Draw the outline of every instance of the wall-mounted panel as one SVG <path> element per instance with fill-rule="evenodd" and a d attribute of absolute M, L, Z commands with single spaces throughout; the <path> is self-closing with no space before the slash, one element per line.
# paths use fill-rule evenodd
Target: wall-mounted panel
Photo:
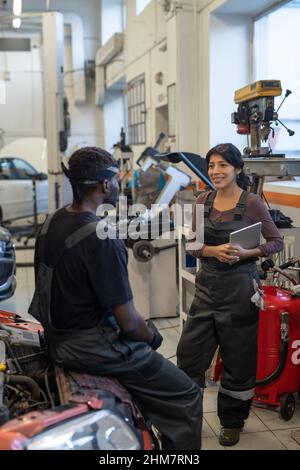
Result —
<path fill-rule="evenodd" d="M 30 38 L 0 38 L 0 51 L 12 52 L 13 51 L 30 51 L 31 49 L 31 43 Z"/>

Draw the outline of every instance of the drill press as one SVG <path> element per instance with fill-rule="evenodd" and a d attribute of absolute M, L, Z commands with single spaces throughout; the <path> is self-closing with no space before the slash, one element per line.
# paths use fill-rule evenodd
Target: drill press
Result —
<path fill-rule="evenodd" d="M 274 98 L 282 94 L 281 82 L 278 80 L 260 80 L 244 87 L 236 91 L 234 98 L 235 102 L 238 106 L 237 112 L 232 113 L 232 123 L 236 124 L 238 134 L 250 136 L 250 146 L 247 146 L 244 150 L 245 157 L 255 158 L 265 156 L 284 158 L 285 154 L 273 154 L 269 145 L 263 147 L 262 142 L 268 143 L 270 133 L 274 131 L 270 124 L 273 122 L 277 123 L 279 122 L 285 127 L 278 118 L 278 114 L 274 107 Z M 287 90 L 284 99 L 278 109 L 280 108 L 284 100 L 291 94 L 291 90 Z M 292 130 L 286 128 L 290 136 L 295 135 Z"/>
<path fill-rule="evenodd" d="M 235 91 L 234 99 L 238 107 L 237 111 L 232 113 L 231 122 L 237 125 L 237 132 L 240 134 L 250 136 L 250 144 L 244 149 L 243 154 L 245 165 L 245 172 L 251 175 L 253 182 L 251 191 L 262 195 L 264 181 L 266 176 L 279 177 L 296 176 L 300 176 L 300 159 L 296 158 L 285 158 L 285 154 L 273 154 L 268 142 L 269 136 L 273 129 L 271 124 L 280 122 L 286 129 L 290 136 L 294 136 L 294 131 L 286 127 L 278 118 L 278 111 L 287 97 L 291 94 L 291 90 L 286 90 L 285 97 L 276 111 L 274 108 L 274 100 L 276 96 L 281 96 L 282 89 L 280 80 L 260 80 Z M 268 143 L 263 147 L 262 142 Z"/>

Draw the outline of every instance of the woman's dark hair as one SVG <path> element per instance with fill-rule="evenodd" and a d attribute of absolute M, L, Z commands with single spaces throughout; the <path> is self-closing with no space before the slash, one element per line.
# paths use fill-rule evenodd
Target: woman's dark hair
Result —
<path fill-rule="evenodd" d="M 250 182 L 248 176 L 243 172 L 244 162 L 241 153 L 237 147 L 230 143 L 224 143 L 216 146 L 212 148 L 207 152 L 206 159 L 208 166 L 211 156 L 216 154 L 222 157 L 232 166 L 237 169 L 241 169 L 240 173 L 237 177 L 237 182 L 238 186 L 245 190 L 250 186 Z"/>
<path fill-rule="evenodd" d="M 117 161 L 109 152 L 97 147 L 85 147 L 75 151 L 71 156 L 68 163 L 69 167 L 67 172 L 67 176 L 69 179 L 72 187 L 74 200 L 79 203 L 96 189 L 98 183 L 86 185 L 82 181 L 95 179 L 95 175 L 109 167 L 113 166 L 117 166 Z"/>

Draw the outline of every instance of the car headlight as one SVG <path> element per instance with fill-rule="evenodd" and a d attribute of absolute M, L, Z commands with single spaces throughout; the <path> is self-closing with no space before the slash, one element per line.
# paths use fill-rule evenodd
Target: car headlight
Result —
<path fill-rule="evenodd" d="M 5 252 L 6 248 L 6 243 L 5 241 L 1 241 L 0 239 L 0 256 L 3 256 Z"/>
<path fill-rule="evenodd" d="M 96 412 L 92 412 L 76 418 L 69 420 L 25 441 L 23 448 L 27 450 L 140 450 L 140 445 L 139 440 L 131 428 L 120 417 L 109 410 L 101 410 Z"/>

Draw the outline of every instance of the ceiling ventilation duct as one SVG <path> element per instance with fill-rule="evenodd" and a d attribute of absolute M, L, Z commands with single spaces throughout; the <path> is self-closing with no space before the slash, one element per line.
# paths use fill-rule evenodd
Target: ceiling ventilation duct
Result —
<path fill-rule="evenodd" d="M 97 51 L 96 58 L 96 65 L 98 66 L 102 66 L 106 65 L 119 53 L 123 50 L 123 33 L 116 33 Z"/>

